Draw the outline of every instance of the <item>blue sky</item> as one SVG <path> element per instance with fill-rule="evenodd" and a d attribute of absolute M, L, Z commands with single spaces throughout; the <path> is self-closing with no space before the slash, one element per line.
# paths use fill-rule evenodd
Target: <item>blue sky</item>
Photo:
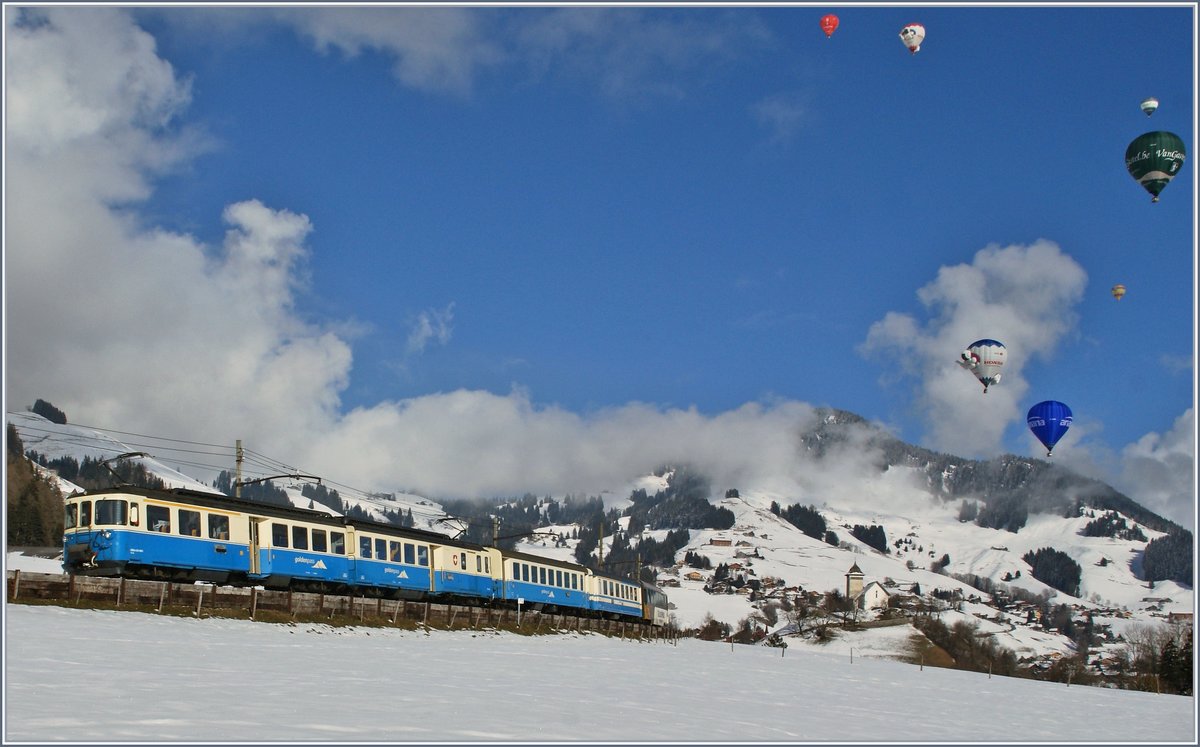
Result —
<path fill-rule="evenodd" d="M 1113 483 L 1149 504 L 1194 503 L 1195 167 L 1189 161 L 1156 205 L 1124 170 L 1124 147 L 1141 132 L 1169 129 L 1195 148 L 1195 6 L 945 7 L 525 7 L 21 8 L 6 4 L 6 409 L 48 398 L 78 422 L 218 443 L 251 435 L 276 457 L 305 464 L 334 459 L 350 483 L 460 493 L 563 489 L 568 477 L 544 478 L 506 463 L 495 482 L 456 484 L 462 462 L 425 481 L 416 458 L 389 472 L 339 450 L 458 454 L 475 470 L 500 439 L 604 482 L 594 460 L 635 468 L 609 450 L 623 424 L 631 452 L 667 458 L 647 445 L 680 437 L 667 424 L 745 441 L 727 422 L 783 421 L 810 405 L 841 407 L 882 423 L 910 442 L 964 456 L 1043 455 L 1023 423 L 1029 405 L 1052 398 L 1072 406 L 1076 422 L 1053 458 Z M 953 361 L 970 341 L 988 336 L 1009 345 L 1005 379 L 987 393 Z M 897 34 L 910 21 L 928 29 L 921 51 L 910 56 Z M 841 26 L 828 40 L 817 24 L 830 11 Z M 1162 101 L 1150 119 L 1138 107 L 1147 95 Z M 574 439 L 577 450 L 564 457 L 549 445 Z M 1129 292 L 1119 303 L 1108 292 L 1119 281 Z"/>

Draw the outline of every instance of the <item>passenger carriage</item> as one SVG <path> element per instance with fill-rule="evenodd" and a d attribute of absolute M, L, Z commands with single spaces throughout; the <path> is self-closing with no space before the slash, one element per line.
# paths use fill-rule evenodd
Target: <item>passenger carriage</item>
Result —
<path fill-rule="evenodd" d="M 643 617 L 642 599 L 640 583 L 608 574 L 592 573 L 587 577 L 590 608 L 598 613 L 628 617 Z"/>
<path fill-rule="evenodd" d="M 484 600 L 493 600 L 501 597 L 501 586 L 498 574 L 502 565 L 502 558 L 500 550 L 467 543 L 435 545 L 432 550 L 433 562 L 433 573 L 431 590 L 434 596 L 462 596 L 478 598 Z"/>
<path fill-rule="evenodd" d="M 438 534 L 396 528 L 352 519 L 349 524 L 354 537 L 353 584 L 366 594 L 393 594 L 404 598 L 422 599 L 433 587 L 433 557 L 439 542 L 445 542 L 448 538 Z"/>
<path fill-rule="evenodd" d="M 590 608 L 586 588 L 586 569 L 575 564 L 515 551 L 505 551 L 503 565 L 503 595 L 505 599 L 538 609 L 546 607 L 558 607 L 585 610 Z"/>
<path fill-rule="evenodd" d="M 670 618 L 668 598 L 662 590 L 653 584 L 641 582 L 642 594 L 642 618 L 656 627 L 668 625 Z"/>

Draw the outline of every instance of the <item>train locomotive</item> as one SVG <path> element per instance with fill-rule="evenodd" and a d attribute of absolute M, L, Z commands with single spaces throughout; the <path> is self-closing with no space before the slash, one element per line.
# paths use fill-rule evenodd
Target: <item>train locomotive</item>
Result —
<path fill-rule="evenodd" d="M 496 605 L 665 625 L 669 620 L 667 596 L 654 585 L 598 571 L 571 562 L 466 542 L 433 532 L 344 517 L 296 507 L 261 504 L 219 494 L 180 489 L 165 490 L 124 486 L 76 494 L 65 500 L 63 568 L 67 573 L 191 582 L 391 598 Z"/>

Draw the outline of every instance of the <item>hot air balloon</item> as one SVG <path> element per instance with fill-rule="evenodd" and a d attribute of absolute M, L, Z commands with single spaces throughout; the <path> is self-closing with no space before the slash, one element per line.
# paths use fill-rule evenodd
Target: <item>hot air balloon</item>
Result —
<path fill-rule="evenodd" d="M 913 23 L 903 27 L 899 34 L 902 41 L 909 50 L 914 54 L 919 51 L 921 43 L 925 37 L 925 28 L 920 24 Z"/>
<path fill-rule="evenodd" d="M 1150 97 L 1142 101 L 1140 105 L 1142 111 L 1148 116 L 1152 115 L 1158 107 L 1159 103 L 1157 99 Z"/>
<path fill-rule="evenodd" d="M 1059 401 L 1047 400 L 1034 405 L 1027 413 L 1027 423 L 1031 431 L 1047 449 L 1047 457 L 1052 456 L 1052 450 L 1055 445 L 1067 431 L 1072 422 L 1072 413 L 1068 406 Z"/>
<path fill-rule="evenodd" d="M 1163 131 L 1146 132 L 1134 139 L 1127 148 L 1125 155 L 1126 167 L 1131 176 L 1152 195 L 1152 202 L 1158 202 L 1160 193 L 1181 168 L 1186 158 L 1186 151 L 1183 141 L 1175 134 Z"/>
<path fill-rule="evenodd" d="M 826 14 L 820 20 L 820 25 L 827 37 L 831 37 L 838 27 L 839 23 L 839 20 L 837 16 L 833 14 Z"/>
<path fill-rule="evenodd" d="M 1126 287 L 1122 284 L 1117 284 L 1112 287 L 1111 292 L 1114 298 L 1119 301 L 1124 296 L 1126 292 Z"/>
<path fill-rule="evenodd" d="M 1004 363 L 1006 356 L 1006 348 L 1003 343 L 992 339 L 981 339 L 973 342 L 961 353 L 958 364 L 972 373 L 982 383 L 985 395 L 989 386 L 999 382 L 1001 378 L 1000 370 Z"/>

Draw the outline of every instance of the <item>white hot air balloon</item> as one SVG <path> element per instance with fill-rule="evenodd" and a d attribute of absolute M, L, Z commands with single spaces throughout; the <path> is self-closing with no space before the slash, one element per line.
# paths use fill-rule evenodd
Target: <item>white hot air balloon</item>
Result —
<path fill-rule="evenodd" d="M 1141 110 L 1148 116 L 1152 115 L 1155 112 L 1159 105 L 1159 101 L 1152 97 L 1142 101 L 1140 105 Z"/>
<path fill-rule="evenodd" d="M 899 35 L 902 41 L 909 50 L 914 54 L 918 51 L 922 42 L 925 37 L 925 28 L 920 24 L 913 23 L 903 27 Z"/>
<path fill-rule="evenodd" d="M 985 395 L 990 385 L 998 383 L 1001 378 L 1000 370 L 1003 366 L 1006 358 L 1006 348 L 1003 343 L 993 339 L 980 339 L 970 344 L 968 348 L 961 353 L 958 364 L 972 373 L 983 385 Z"/>

